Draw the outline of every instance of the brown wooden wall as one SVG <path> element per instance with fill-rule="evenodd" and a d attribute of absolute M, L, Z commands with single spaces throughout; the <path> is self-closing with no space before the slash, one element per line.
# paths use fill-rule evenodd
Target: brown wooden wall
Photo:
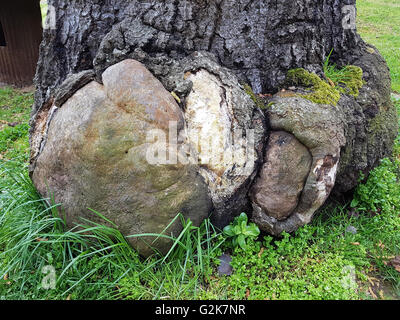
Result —
<path fill-rule="evenodd" d="M 0 45 L 0 83 L 22 87 L 32 84 L 38 58 L 39 47 L 42 37 L 42 26 L 39 0 L 1 0 L 0 7 L 0 21 L 4 34 L 5 46 Z"/>

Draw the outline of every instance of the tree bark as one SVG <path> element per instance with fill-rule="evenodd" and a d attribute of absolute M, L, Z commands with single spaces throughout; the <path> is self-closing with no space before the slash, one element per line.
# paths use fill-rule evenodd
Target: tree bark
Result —
<path fill-rule="evenodd" d="M 355 6 L 355 0 L 337 1 L 323 0 L 298 0 L 289 2 L 284 0 L 274 1 L 255 0 L 239 1 L 228 0 L 220 1 L 140 1 L 136 0 L 126 1 L 82 1 L 50 0 L 49 4 L 56 8 L 57 30 L 45 30 L 45 38 L 42 45 L 37 77 L 38 93 L 35 112 L 49 97 L 50 93 L 44 93 L 45 89 L 54 88 L 65 80 L 68 74 L 95 68 L 98 75 L 108 66 L 127 57 L 132 57 L 139 48 L 153 57 L 159 54 L 175 57 L 183 57 L 195 51 L 207 51 L 213 53 L 221 64 L 236 73 L 240 79 L 250 84 L 255 93 L 276 92 L 284 80 L 288 70 L 300 67 L 319 72 L 328 53 L 333 50 L 333 61 L 340 64 L 350 64 L 361 50 L 362 42 L 355 29 L 343 29 L 342 22 L 346 15 L 341 11 L 345 5 Z"/>

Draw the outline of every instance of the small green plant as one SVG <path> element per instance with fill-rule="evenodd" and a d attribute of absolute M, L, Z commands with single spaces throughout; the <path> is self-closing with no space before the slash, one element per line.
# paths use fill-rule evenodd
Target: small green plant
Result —
<path fill-rule="evenodd" d="M 247 239 L 254 240 L 259 236 L 260 232 L 259 228 L 253 223 L 248 224 L 248 218 L 246 214 L 247 213 L 243 213 L 234 219 L 233 223 L 225 227 L 223 230 L 224 235 L 228 237 L 228 238 L 232 238 L 232 243 L 234 247 L 240 246 L 244 251 L 247 247 Z"/>
<path fill-rule="evenodd" d="M 357 66 L 349 65 L 339 69 L 336 64 L 330 62 L 330 58 L 332 54 L 333 50 L 332 50 L 326 59 L 323 67 L 324 73 L 327 79 L 332 82 L 335 87 L 342 94 L 348 94 L 357 97 L 359 94 L 359 89 L 361 89 L 365 82 L 363 80 L 363 72 L 361 68 Z"/>

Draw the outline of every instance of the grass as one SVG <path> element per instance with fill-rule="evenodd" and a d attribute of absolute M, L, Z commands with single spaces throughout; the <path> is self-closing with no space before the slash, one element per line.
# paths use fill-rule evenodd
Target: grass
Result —
<path fill-rule="evenodd" d="M 349 216 L 350 207 L 329 207 L 311 224 L 299 230 L 292 236 L 285 234 L 281 240 L 266 236 L 255 240 L 248 239 L 246 249 L 235 248 L 206 220 L 200 228 L 193 227 L 189 222 L 183 221 L 184 231 L 168 256 L 155 256 L 146 260 L 141 259 L 118 231 L 86 220 L 75 230 L 65 230 L 64 221 L 58 217 L 55 205 L 49 205 L 50 199 L 43 201 L 37 194 L 22 165 L 11 160 L 1 165 L 0 226 L 0 269 L 3 280 L 0 284 L 0 296 L 4 299 L 245 299 L 352 299 L 389 298 L 400 295 L 400 282 L 399 273 L 387 263 L 400 253 L 400 222 L 398 201 L 399 185 L 394 183 L 393 176 L 400 165 L 385 159 L 380 167 L 373 172 L 369 181 L 357 193 L 359 215 Z M 232 254 L 233 276 L 217 276 L 218 258 L 224 252 Z M 44 267 L 49 265 L 55 268 L 55 289 L 47 290 L 43 287 Z M 381 201 L 383 194 L 388 205 L 373 211 L 376 200 Z M 348 231 L 350 226 L 357 229 L 356 235 Z M 373 184 L 378 179 L 381 184 Z M 389 291 L 387 283 L 392 284 Z"/>
<path fill-rule="evenodd" d="M 63 221 L 58 215 L 57 205 L 49 205 L 50 199 L 42 200 L 36 192 L 25 170 L 19 170 L 12 161 L 1 166 L 2 179 L 1 184 L 2 192 L 0 198 L 0 271 L 2 278 L 0 282 L 0 298 L 6 299 L 160 299 L 164 297 L 179 299 L 189 298 L 196 299 L 202 291 L 202 282 L 206 280 L 206 275 L 211 273 L 211 265 L 220 251 L 219 247 L 223 241 L 207 219 L 199 228 L 191 225 L 190 221 L 183 221 L 184 231 L 175 241 L 175 246 L 168 256 L 154 256 L 146 260 L 141 259 L 118 230 L 84 220 L 72 230 L 67 230 Z M 54 289 L 48 289 L 45 272 L 49 265 L 54 271 Z"/>
<path fill-rule="evenodd" d="M 357 0 L 358 14 L 358 30 L 364 40 L 376 46 L 385 58 L 390 68 L 393 83 L 392 86 L 394 91 L 400 93 L 400 2 L 397 0 Z"/>
<path fill-rule="evenodd" d="M 28 160 L 28 152 L 29 144 L 27 140 L 29 128 L 28 124 L 30 112 L 30 107 L 33 102 L 33 93 L 23 93 L 17 92 L 9 88 L 0 90 L 0 160 L 5 159 L 18 159 L 23 162 Z"/>
<path fill-rule="evenodd" d="M 166 256 L 155 255 L 148 259 L 142 259 L 128 244 L 125 238 L 115 229 L 84 220 L 74 230 L 68 230 L 58 214 L 57 206 L 49 199 L 40 199 L 27 174 L 28 148 L 28 119 L 34 95 L 7 88 L 0 91 L 0 299 L 271 299 L 387 299 L 400 297 L 400 273 L 394 268 L 393 258 L 400 255 L 400 187 L 398 182 L 400 167 L 400 135 L 397 142 L 393 159 L 384 159 L 381 165 L 373 171 L 368 180 L 357 189 L 352 204 L 327 207 L 311 224 L 299 230 L 293 235 L 285 234 L 281 240 L 262 235 L 256 239 L 248 239 L 245 248 L 235 247 L 206 220 L 200 228 L 195 227 L 188 221 L 181 220 L 185 231 L 175 241 L 175 248 Z M 400 92 L 399 63 L 400 34 L 399 5 L 395 1 L 359 0 L 359 29 L 366 40 L 377 46 L 389 63 L 393 79 L 393 89 Z M 233 274 L 229 276 L 218 276 L 219 255 L 229 253 L 232 257 Z M 400 102 L 396 103 L 400 113 Z"/>
<path fill-rule="evenodd" d="M 341 94 L 348 94 L 358 98 L 359 93 L 359 89 L 361 89 L 365 82 L 363 80 L 363 70 L 359 67 L 351 65 L 346 66 L 340 69 L 334 64 L 330 63 L 330 57 L 333 51 L 332 50 L 325 61 L 323 68 L 325 76 L 332 86 L 333 84 Z"/>

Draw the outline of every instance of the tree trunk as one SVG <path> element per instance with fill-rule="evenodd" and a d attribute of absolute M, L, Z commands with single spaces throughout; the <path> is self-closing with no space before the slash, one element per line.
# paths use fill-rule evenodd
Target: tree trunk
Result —
<path fill-rule="evenodd" d="M 76 1 L 50 0 L 49 4 L 56 8 L 57 30 L 46 30 L 42 47 L 37 80 L 39 86 L 37 108 L 48 98 L 41 89 L 53 88 L 62 83 L 68 74 L 94 68 L 98 75 L 108 66 L 126 57 L 132 57 L 138 48 L 152 56 L 159 54 L 175 57 L 183 57 L 195 51 L 206 51 L 214 53 L 221 64 L 236 73 L 238 77 L 251 85 L 255 93 L 268 92 L 275 92 L 282 83 L 289 69 L 301 67 L 320 72 L 324 60 L 332 49 L 334 61 L 344 64 L 352 63 L 362 50 L 363 43 L 355 29 L 343 29 L 342 24 L 345 14 L 341 11 L 345 5 L 355 6 L 355 1 L 340 1 L 300 0 L 288 2 L 283 0 L 277 1 L 122 1 Z M 149 31 L 137 39 L 136 31 Z"/>
<path fill-rule="evenodd" d="M 197 189 L 189 183 L 184 189 L 196 189 L 197 197 L 205 200 L 200 204 L 187 199 L 186 205 L 174 209 L 212 210 L 214 222 L 221 227 L 243 210 L 253 211 L 253 219 L 264 230 L 274 234 L 293 230 L 308 222 L 334 189 L 335 195 L 351 191 L 357 184 L 360 171 L 367 174 L 384 157 L 389 155 L 397 132 L 396 113 L 390 101 L 390 75 L 384 60 L 375 48 L 363 42 L 354 26 L 355 0 L 304 0 L 190 1 L 50 0 L 49 5 L 55 7 L 56 27 L 45 30 L 36 77 L 37 89 L 31 123 L 31 175 L 40 192 L 46 196 L 45 179 L 54 182 L 49 187 L 57 190 L 57 200 L 81 208 L 66 210 L 72 221 L 89 203 L 79 199 L 70 200 L 60 188 L 60 181 L 73 173 L 63 168 L 65 152 L 56 148 L 64 142 L 51 137 L 52 129 L 64 132 L 63 122 L 59 119 L 63 109 L 77 99 L 81 90 L 87 90 L 87 94 L 105 90 L 109 97 L 114 87 L 107 79 L 121 80 L 124 67 L 136 78 L 140 63 L 177 99 L 182 115 L 172 107 L 170 116 L 179 120 L 190 136 L 190 125 L 196 125 L 204 130 L 205 123 L 196 123 L 202 112 L 208 112 L 213 120 L 213 98 L 218 105 L 227 107 L 227 121 L 217 118 L 223 132 L 224 125 L 253 131 L 254 159 L 248 174 L 232 175 L 238 165 L 220 168 L 201 165 L 190 166 L 188 177 L 203 187 Z M 336 106 L 304 98 L 304 92 L 310 93 L 304 82 L 288 79 L 289 70 L 301 68 L 318 75 L 324 80 L 323 65 L 331 51 L 330 61 L 340 67 L 355 65 L 362 69 L 364 83 L 358 94 L 341 93 Z M 287 153 L 298 152 L 303 171 L 285 164 Z M 124 224 L 131 224 L 128 207 L 119 198 Z M 103 204 L 101 210 L 114 211 L 116 206 Z M 205 185 L 209 195 L 198 196 Z M 163 231 L 152 227 L 145 232 Z M 64 112 L 63 117 L 72 116 L 73 112 Z M 86 162 L 81 153 L 76 159 Z M 124 232 L 143 229 L 125 228 Z M 246 141 L 250 141 L 250 135 L 244 134 Z M 277 208 L 284 201 L 285 209 Z M 296 156 L 289 161 L 296 164 Z M 114 78 L 117 71 L 122 73 Z"/>

